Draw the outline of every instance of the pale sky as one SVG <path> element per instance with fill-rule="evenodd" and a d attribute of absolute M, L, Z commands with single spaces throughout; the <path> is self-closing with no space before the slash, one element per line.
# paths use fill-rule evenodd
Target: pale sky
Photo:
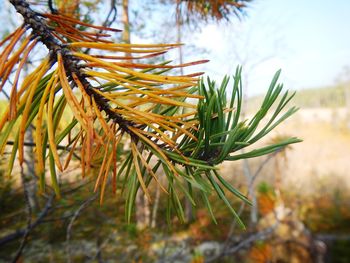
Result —
<path fill-rule="evenodd" d="M 248 68 L 249 82 L 248 93 L 251 95 L 264 92 L 275 71 L 280 68 L 282 69 L 282 79 L 287 89 L 296 89 L 332 85 L 345 66 L 350 66 L 350 1 L 346 0 L 329 1 L 323 0 L 284 0 L 257 0 L 252 2 L 251 6 L 247 11 L 247 15 L 242 22 L 235 21 L 228 25 L 207 25 L 195 41 L 210 51 L 206 57 L 212 61 L 204 67 L 209 75 L 232 74 L 237 64 L 247 61 L 243 70 Z M 251 67 L 252 63 L 257 65 Z"/>
<path fill-rule="evenodd" d="M 200 34 L 191 33 L 183 37 L 183 42 L 190 44 L 186 48 L 191 49 L 190 57 L 186 57 L 186 61 L 194 59 L 210 59 L 209 63 L 196 69 L 206 71 L 209 76 L 219 80 L 225 74 L 233 74 L 237 64 L 244 64 L 243 70 L 248 80 L 247 90 L 250 95 L 264 93 L 275 71 L 282 69 L 282 81 L 287 89 L 296 89 L 332 85 L 345 66 L 350 66 L 350 0 L 254 0 L 246 11 L 247 15 L 240 22 L 236 19 L 232 19 L 232 23 L 214 24 L 209 24 L 203 27 Z M 162 24 L 162 16 L 171 21 L 174 11 L 169 10 L 159 15 L 159 12 L 151 18 L 144 20 L 151 25 L 155 23 Z M 130 0 L 131 8 L 136 9 L 141 0 Z M 133 42 L 144 41 L 139 37 L 132 35 Z M 190 47 L 192 43 L 197 45 L 198 49 Z M 201 48 L 205 48 L 208 52 L 201 52 Z M 141 15 L 147 15 L 140 9 Z M 0 0 L 0 7 L 5 3 Z M 158 42 L 155 38 L 150 42 Z"/>

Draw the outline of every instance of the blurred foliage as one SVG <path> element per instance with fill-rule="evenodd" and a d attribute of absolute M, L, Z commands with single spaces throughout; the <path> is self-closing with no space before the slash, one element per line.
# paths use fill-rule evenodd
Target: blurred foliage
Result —
<path fill-rule="evenodd" d="M 243 10 L 247 7 L 247 3 L 251 2 L 253 0 L 189 0 L 171 0 L 178 4 L 182 10 L 182 15 L 185 21 L 194 21 L 200 19 L 204 21 L 213 20 L 217 21 L 224 20 L 230 20 L 233 16 L 240 17 L 244 11 Z M 184 8 L 181 6 L 184 5 Z"/>
<path fill-rule="evenodd" d="M 302 216 L 306 224 L 312 231 L 327 232 L 341 233 L 350 231 L 350 203 L 348 202 L 350 195 L 346 192 L 341 189 L 337 188 L 330 193 L 321 195 L 317 195 L 313 197 L 309 197 L 301 206 L 301 210 Z"/>
<path fill-rule="evenodd" d="M 277 200 L 274 188 L 266 182 L 262 182 L 258 185 L 257 189 L 258 193 L 258 204 L 259 212 L 262 216 L 266 215 L 274 210 L 276 203 Z"/>
<path fill-rule="evenodd" d="M 195 215 L 196 221 L 188 224 L 181 224 L 177 218 L 173 216 L 170 226 L 163 220 L 167 202 L 161 199 L 159 210 L 157 216 L 157 225 L 155 229 L 147 228 L 141 231 L 137 229 L 135 224 L 128 224 L 124 217 L 125 201 L 119 190 L 115 196 L 107 195 L 102 207 L 96 200 L 83 210 L 74 222 L 72 230 L 70 243 L 73 262 L 84 262 L 95 257 L 100 246 L 102 258 L 118 260 L 118 262 L 130 262 L 130 258 L 144 262 L 154 262 L 159 256 L 158 251 L 168 248 L 176 249 L 183 242 L 194 248 L 204 242 L 214 240 L 224 243 L 227 237 L 227 232 L 232 220 L 228 210 L 222 207 L 220 198 L 214 194 L 210 198 L 218 223 L 216 226 L 203 208 L 196 210 Z M 66 241 L 67 227 L 77 209 L 90 197 L 93 186 L 93 181 L 85 181 L 86 185 L 82 187 L 78 187 L 76 191 L 68 191 L 77 188 L 77 184 L 64 180 L 61 185 L 62 193 L 62 198 L 54 201 L 54 208 L 40 225 L 31 233 L 31 241 L 24 253 L 27 262 L 43 262 L 54 259 L 56 261 L 66 261 Z M 313 233 L 331 233 L 338 234 L 349 233 L 349 194 L 337 188 L 321 196 L 305 196 L 301 195 L 291 188 L 283 191 L 285 203 L 295 207 L 300 216 Z M 1 231 L 0 239 L 7 234 L 25 227 L 25 211 L 24 202 L 19 202 L 23 195 L 20 188 L 12 183 L 6 190 L 6 209 L 0 213 Z M 274 250 L 268 240 L 264 242 L 257 242 L 249 249 L 242 249 L 240 255 L 250 262 L 258 262 L 269 257 Z M 334 262 L 345 262 L 348 258 L 347 249 L 348 241 L 337 241 L 329 244 L 329 252 Z M 9 259 L 17 249 L 17 242 L 12 242 L 5 245 L 0 253 L 0 259 Z M 273 199 L 275 190 L 267 183 L 263 183 L 258 186 L 259 198 L 261 194 Z M 193 262 L 201 262 L 205 256 L 193 250 L 192 258 Z M 241 216 L 243 220 L 248 220 L 250 207 L 248 205 Z M 41 208 L 45 205 L 46 198 L 38 196 Z M 217 262 L 234 262 L 232 256 Z M 236 229 L 234 235 L 244 234 L 241 230 Z M 232 206 L 238 206 L 237 200 Z M 298 200 L 302 200 L 301 204 Z"/>
<path fill-rule="evenodd" d="M 262 263 L 271 262 L 273 250 L 272 246 L 264 242 L 256 242 L 256 243 L 250 250 L 248 254 L 248 262 L 255 263 Z"/>
<path fill-rule="evenodd" d="M 342 82 L 344 83 L 340 83 L 327 87 L 323 87 L 308 89 L 303 89 L 298 91 L 295 96 L 293 100 L 295 104 L 302 108 L 323 108 L 321 107 L 329 108 L 344 107 L 348 104 L 346 104 L 347 97 L 349 97 L 350 91 L 350 82 Z M 256 96 L 249 99 L 251 107 L 252 108 L 258 103 L 262 100 L 262 96 Z"/>

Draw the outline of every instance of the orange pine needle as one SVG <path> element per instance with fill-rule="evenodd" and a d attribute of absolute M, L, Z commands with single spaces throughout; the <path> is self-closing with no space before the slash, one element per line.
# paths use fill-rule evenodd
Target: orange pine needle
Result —
<path fill-rule="evenodd" d="M 10 43 L 8 44 L 2 53 L 0 57 L 0 72 L 3 72 L 4 68 L 6 68 L 6 63 L 5 63 L 8 59 L 9 54 L 10 54 L 14 47 L 26 30 L 25 28 L 21 27 L 22 28 L 18 28 L 15 33 L 11 39 Z"/>
<path fill-rule="evenodd" d="M 105 151 L 102 163 L 100 167 L 98 176 L 96 180 L 94 188 L 94 192 L 98 191 L 97 190 L 97 189 L 101 183 L 102 177 L 103 172 L 104 172 L 108 157 L 109 151 L 108 152 L 108 147 L 110 140 L 109 138 L 108 140 L 104 147 L 104 151 Z"/>
<path fill-rule="evenodd" d="M 113 159 L 113 168 L 112 173 L 113 171 L 112 180 L 112 184 L 113 190 L 112 188 L 113 193 L 116 193 L 117 181 L 116 182 L 117 172 L 117 147 L 122 137 L 122 135 L 121 133 L 116 141 L 114 138 L 113 143 L 112 149 Z M 113 124 L 112 129 L 115 129 L 115 124 Z"/>
<path fill-rule="evenodd" d="M 32 100 L 36 89 L 39 82 L 45 73 L 49 68 L 49 60 L 47 59 L 43 61 L 43 63 L 28 77 L 30 78 L 34 77 L 34 80 L 29 87 L 27 93 L 28 94 L 23 112 L 19 130 L 19 145 L 18 143 L 19 161 L 21 165 L 22 165 L 24 161 L 24 137 L 27 124 L 27 120 L 28 118 Z"/>
<path fill-rule="evenodd" d="M 157 68 L 162 69 L 170 69 L 187 67 L 205 63 L 206 63 L 210 60 L 201 60 L 192 62 L 188 63 L 185 63 L 177 65 L 172 65 L 154 64 L 150 64 L 132 63 L 112 62 L 110 62 L 118 66 L 130 68 L 147 69 Z M 96 63 L 92 63 L 88 65 L 94 66 L 99 64 Z"/>
<path fill-rule="evenodd" d="M 169 160 L 168 158 L 158 146 L 153 142 L 145 136 L 141 134 L 139 129 L 133 127 L 129 127 L 130 130 L 137 136 L 143 140 L 151 147 L 165 160 L 167 165 L 169 166 L 170 170 L 172 170 L 173 171 L 176 176 L 177 174 L 177 173 L 173 165 Z"/>
<path fill-rule="evenodd" d="M 34 40 L 28 47 L 25 51 L 24 50 L 23 56 L 18 66 L 13 84 L 12 86 L 10 98 L 10 104 L 11 106 L 9 116 L 9 120 L 11 120 L 15 118 L 17 114 L 17 108 L 18 96 L 21 94 L 18 94 L 17 90 L 17 86 L 20 74 L 21 71 L 28 58 L 29 53 L 30 53 L 37 43 L 37 40 Z"/>
<path fill-rule="evenodd" d="M 57 81 L 57 69 L 52 75 L 46 86 L 41 99 L 37 116 L 36 122 L 35 137 L 36 149 L 37 169 L 38 174 L 42 174 L 44 171 L 44 162 L 42 148 L 42 124 L 44 108 L 48 96 L 53 83 Z"/>
<path fill-rule="evenodd" d="M 133 159 L 134 165 L 138 179 L 138 180 L 145 195 L 151 204 L 151 198 L 144 181 L 142 177 L 143 177 L 141 171 L 138 160 L 137 148 L 134 142 L 131 142 L 131 147 L 133 155 Z"/>
<path fill-rule="evenodd" d="M 66 97 L 66 99 L 75 117 L 79 122 L 83 129 L 87 131 L 88 130 L 86 120 L 87 120 L 87 116 L 76 99 L 74 95 L 68 82 L 63 63 L 61 54 L 58 54 L 58 71 L 60 78 L 60 82 L 62 86 L 63 91 Z"/>
<path fill-rule="evenodd" d="M 92 55 L 93 57 L 98 58 L 107 59 L 124 60 L 135 60 L 149 58 L 156 57 L 164 54 L 168 51 L 163 51 L 161 52 L 157 52 L 141 56 L 121 56 L 103 55 Z"/>
<path fill-rule="evenodd" d="M 100 204 L 104 203 L 103 202 L 105 190 L 108 177 L 108 174 L 110 169 L 111 163 L 113 159 L 113 155 L 110 155 L 106 166 L 105 172 L 102 183 L 101 189 L 100 200 Z"/>
<path fill-rule="evenodd" d="M 121 30 L 113 28 L 101 26 L 92 25 L 73 18 L 68 16 L 62 15 L 63 14 L 57 15 L 45 13 L 44 16 L 49 18 L 52 20 L 57 22 L 62 21 L 67 21 L 72 23 L 73 24 L 79 24 L 84 26 L 93 28 L 106 31 L 121 32 Z"/>
<path fill-rule="evenodd" d="M 82 132 L 80 131 L 76 138 L 76 139 L 73 144 L 66 159 L 65 163 L 63 167 L 63 170 L 66 170 L 67 169 L 72 158 L 74 152 L 76 148 L 76 146 L 79 140 L 79 138 L 82 134 Z"/>
<path fill-rule="evenodd" d="M 47 111 L 47 119 L 48 135 L 48 139 L 50 147 L 51 152 L 52 152 L 55 163 L 60 172 L 64 171 L 63 170 L 57 150 L 55 139 L 55 135 L 53 121 L 53 114 L 54 100 L 55 88 L 58 78 L 56 75 L 55 78 L 53 85 L 51 87 L 48 104 Z"/>
<path fill-rule="evenodd" d="M 169 194 L 167 190 L 163 187 L 159 181 L 157 176 L 155 174 L 150 166 L 139 151 L 138 151 L 136 147 L 135 146 L 135 151 L 137 155 L 148 172 L 156 181 L 162 190 L 167 194 Z"/>

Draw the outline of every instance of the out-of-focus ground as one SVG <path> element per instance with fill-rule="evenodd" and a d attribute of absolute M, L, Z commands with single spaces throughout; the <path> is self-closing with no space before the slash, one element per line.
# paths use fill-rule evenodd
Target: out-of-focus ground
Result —
<path fill-rule="evenodd" d="M 217 225 L 213 223 L 203 203 L 200 203 L 194 212 L 195 220 L 182 224 L 174 217 L 169 226 L 165 219 L 166 203 L 160 196 L 158 209 L 155 215 L 155 225 L 141 230 L 134 223 L 126 224 L 124 214 L 124 199 L 119 195 L 107 194 L 103 205 L 99 205 L 98 198 L 91 199 L 94 180 L 82 187 L 78 186 L 85 181 L 73 179 L 79 175 L 79 162 L 73 162 L 70 171 L 62 176 L 62 189 L 68 189 L 61 199 L 53 200 L 52 207 L 39 225 L 32 230 L 21 260 L 25 262 L 72 262 L 187 262 L 195 263 L 210 262 L 282 262 L 303 263 L 307 262 L 344 263 L 350 262 L 350 193 L 350 110 L 341 103 L 339 108 L 336 104 L 310 103 L 304 103 L 298 112 L 280 126 L 259 144 L 266 144 L 271 140 L 288 135 L 302 138 L 303 142 L 291 146 L 279 153 L 258 158 L 249 159 L 245 167 L 241 161 L 221 164 L 221 174 L 244 193 L 248 191 L 250 180 L 247 176 L 247 169 L 254 178 L 253 185 L 254 191 L 248 197 L 256 203 L 256 222 L 252 224 L 252 208 L 247 205 L 243 207 L 241 202 L 231 195 L 227 195 L 247 227 L 246 231 L 239 228 L 218 196 L 213 195 L 210 201 L 218 221 Z M 19 179 L 11 185 L 2 175 L 0 183 L 0 230 L 0 243 L 12 233 L 26 228 L 26 211 Z M 6 262 L 14 256 L 21 240 L 20 238 L 0 245 L 0 262 Z M 34 212 L 34 223 L 47 204 L 47 198 L 37 195 L 40 209 Z M 248 120 L 262 99 L 258 98 L 247 102 L 253 105 L 248 109 L 246 115 Z M 153 215 L 154 203 L 149 206 L 148 212 Z M 312 94 L 320 94 L 316 91 L 306 91 Z M 88 199 L 92 201 L 82 208 Z M 1 166 L 6 170 L 6 162 Z M 67 232 L 71 235 L 67 242 Z M 292 105 L 298 105 L 299 99 Z M 155 189 L 151 190 L 155 196 Z"/>
<path fill-rule="evenodd" d="M 291 146 L 286 152 L 284 157 L 278 160 L 280 166 L 282 186 L 287 189 L 293 189 L 303 194 L 311 194 L 322 190 L 323 186 L 329 189 L 336 187 L 341 187 L 345 190 L 350 188 L 350 110 L 343 108 L 303 108 L 278 127 L 271 137 L 285 135 L 295 136 L 300 138 L 304 141 Z M 272 160 L 261 172 L 258 179 L 274 179 L 271 173 L 274 165 Z M 235 168 L 240 169 L 241 163 L 225 163 L 223 168 L 226 174 L 230 174 L 230 170 Z M 250 165 L 256 166 L 265 159 L 264 157 L 249 160 Z"/>
<path fill-rule="evenodd" d="M 320 187 L 344 187 L 344 190 L 349 189 L 350 183 L 350 110 L 343 108 L 328 109 L 317 108 L 313 109 L 302 109 L 289 121 L 279 127 L 279 132 L 288 134 L 292 134 L 303 139 L 303 142 L 295 146 L 288 152 L 286 157 L 287 161 L 283 175 L 283 184 L 286 188 L 291 187 L 301 191 L 303 193 L 307 193 L 321 191 Z"/>

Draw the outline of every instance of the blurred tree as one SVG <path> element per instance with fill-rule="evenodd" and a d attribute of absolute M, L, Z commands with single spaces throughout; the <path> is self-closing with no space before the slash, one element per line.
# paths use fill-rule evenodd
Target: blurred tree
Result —
<path fill-rule="evenodd" d="M 190 0 L 172 0 L 178 5 L 184 5 L 183 11 L 182 13 L 185 21 L 191 21 L 200 19 L 206 22 L 210 20 L 219 21 L 223 19 L 229 21 L 233 16 L 240 17 L 244 8 L 247 7 L 247 3 L 251 2 L 253 0 Z"/>

